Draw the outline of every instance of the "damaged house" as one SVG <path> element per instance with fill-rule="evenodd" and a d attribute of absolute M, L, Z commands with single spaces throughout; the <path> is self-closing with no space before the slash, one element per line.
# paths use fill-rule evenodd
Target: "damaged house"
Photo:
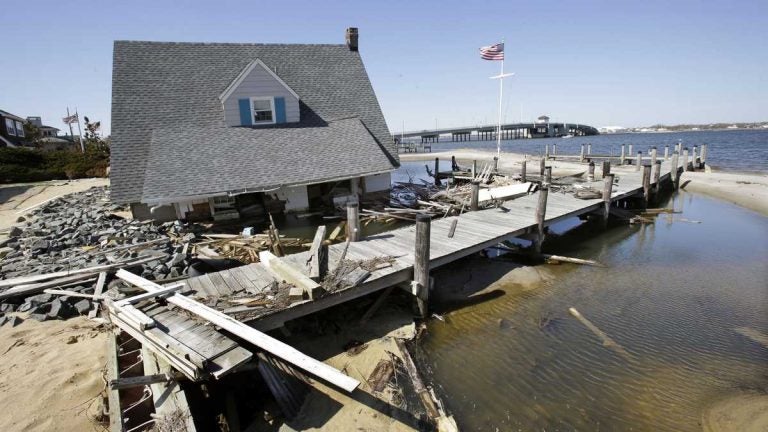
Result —
<path fill-rule="evenodd" d="M 185 219 L 189 220 L 258 218 L 269 212 L 295 212 L 325 206 L 338 206 L 371 194 L 388 194 L 391 173 L 399 164 L 396 149 L 358 50 L 357 28 L 349 28 L 344 45 L 298 44 L 248 44 L 115 41 L 112 96 L 112 128 L 111 197 L 114 202 L 130 204 L 135 218 L 159 220 Z"/>

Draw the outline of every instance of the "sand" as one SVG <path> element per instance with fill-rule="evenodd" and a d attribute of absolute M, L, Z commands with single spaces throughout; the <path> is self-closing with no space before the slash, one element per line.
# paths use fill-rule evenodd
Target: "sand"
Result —
<path fill-rule="evenodd" d="M 736 204 L 768 216 L 768 175 L 748 173 L 713 171 L 707 169 L 706 171 L 684 172 L 681 178 L 681 185 L 687 191 L 704 194 Z M 451 156 L 455 156 L 459 164 L 466 166 L 476 159 L 481 167 L 483 163 L 492 161 L 496 153 L 492 151 L 467 149 L 458 150 L 430 153 L 409 153 L 400 155 L 400 161 L 430 161 L 437 157 L 444 160 L 450 160 Z M 586 166 L 575 162 L 555 161 L 548 161 L 553 168 L 553 176 L 570 175 L 586 171 Z M 513 153 L 502 153 L 498 165 L 501 170 L 519 171 L 521 162 L 526 156 Z M 618 167 L 614 166 L 611 171 L 618 172 L 634 168 Z M 539 157 L 533 157 L 534 161 L 538 162 Z M 528 171 L 532 169 L 529 163 Z"/>
<path fill-rule="evenodd" d="M 336 322 L 343 327 L 336 331 L 319 335 L 295 335 L 289 342 L 299 350 L 345 372 L 350 376 L 361 381 L 361 385 L 352 395 L 317 382 L 307 397 L 298 416 L 282 425 L 280 431 L 348 431 L 362 430 L 369 431 L 414 431 L 414 418 L 396 400 L 397 396 L 388 388 L 380 394 L 373 395 L 367 380 L 380 360 L 389 360 L 388 351 L 400 356 L 400 352 L 393 338 L 410 339 L 416 335 L 412 314 L 398 305 L 385 304 L 366 325 L 358 325 L 359 314 L 355 314 L 345 321 Z M 340 348 L 353 339 L 366 343 L 366 348 L 354 356 Z"/>
<path fill-rule="evenodd" d="M 89 178 L 69 181 L 55 181 L 1 185 L 0 190 L 0 229 L 7 228 L 15 224 L 18 217 L 22 215 L 24 210 L 48 200 L 59 196 L 86 190 L 92 187 L 109 185 L 109 178 Z"/>
<path fill-rule="evenodd" d="M 103 374 L 106 361 L 106 330 L 90 320 L 80 317 L 64 321 L 51 321 L 41 322 L 26 320 L 15 328 L 5 326 L 0 328 L 0 404 L 3 408 L 3 413 L 0 417 L 0 431 L 80 431 L 103 430 L 101 426 L 89 420 L 100 410 L 100 395 L 105 385 Z"/>
<path fill-rule="evenodd" d="M 706 194 L 738 205 L 755 211 L 768 217 L 768 175 L 725 172 L 711 172 L 697 171 L 695 172 L 685 172 L 681 178 L 681 185 L 687 191 Z"/>
<path fill-rule="evenodd" d="M 729 397 L 714 404 L 702 414 L 702 429 L 706 432 L 763 432 L 768 431 L 768 395 L 764 394 L 751 393 Z"/>

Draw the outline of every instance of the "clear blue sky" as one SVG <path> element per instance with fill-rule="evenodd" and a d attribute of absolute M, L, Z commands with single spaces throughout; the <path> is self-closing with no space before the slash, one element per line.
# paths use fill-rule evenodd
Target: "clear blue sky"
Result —
<path fill-rule="evenodd" d="M 392 132 L 425 128 L 496 121 L 498 84 L 487 77 L 498 73 L 499 63 L 480 60 L 477 49 L 506 37 L 506 70 L 517 74 L 505 85 L 504 112 L 507 121 L 522 118 L 527 121 L 545 112 L 556 120 L 600 126 L 753 121 L 768 120 L 768 1 L 646 1 L 516 2 L 338 1 L 276 2 L 219 0 L 215 1 L 56 1 L 30 1 L 3 8 L 0 34 L 4 52 L 0 59 L 0 108 L 23 116 L 42 115 L 45 123 L 65 129 L 60 120 L 68 105 L 103 123 L 108 133 L 110 116 L 112 45 L 115 39 L 173 41 L 311 43 L 343 43 L 346 26 L 359 26 L 361 53 Z"/>

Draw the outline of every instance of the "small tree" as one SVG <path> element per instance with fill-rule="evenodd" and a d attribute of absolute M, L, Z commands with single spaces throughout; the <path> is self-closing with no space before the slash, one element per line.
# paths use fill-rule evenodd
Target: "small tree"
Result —
<path fill-rule="evenodd" d="M 40 140 L 42 137 L 42 133 L 40 129 L 35 125 L 29 122 L 24 122 L 23 127 L 26 141 L 36 146 L 38 145 Z"/>

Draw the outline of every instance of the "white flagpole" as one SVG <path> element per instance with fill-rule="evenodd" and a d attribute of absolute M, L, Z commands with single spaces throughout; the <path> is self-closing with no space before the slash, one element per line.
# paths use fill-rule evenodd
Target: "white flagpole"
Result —
<path fill-rule="evenodd" d="M 504 67 L 504 57 L 502 57 L 501 65 L 500 80 L 499 106 L 498 117 L 497 140 L 497 158 L 500 158 L 500 149 L 501 133 L 502 111 L 503 89 Z M 502 46 L 505 51 L 504 43 L 504 39 L 502 39 Z M 502 54 L 505 55 L 505 53 Z"/>
<path fill-rule="evenodd" d="M 81 151 L 83 153 L 85 152 L 84 143 L 84 138 L 82 132 L 79 114 L 77 108 L 75 108 L 75 114 L 77 121 L 78 130 L 80 137 L 79 136 Z"/>

